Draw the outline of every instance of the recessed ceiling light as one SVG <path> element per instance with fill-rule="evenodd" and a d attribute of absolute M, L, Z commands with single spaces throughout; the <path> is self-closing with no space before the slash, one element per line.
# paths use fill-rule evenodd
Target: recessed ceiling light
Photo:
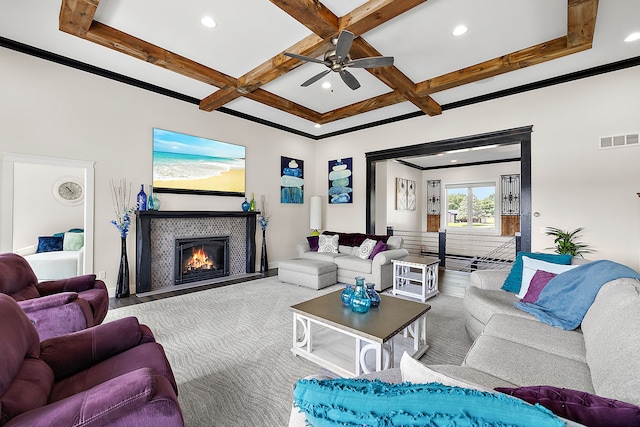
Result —
<path fill-rule="evenodd" d="M 316 128 L 320 128 L 321 126 L 321 124 L 315 124 L 314 127 Z"/>
<path fill-rule="evenodd" d="M 468 28 L 466 26 L 462 25 L 457 25 L 452 32 L 453 35 L 456 36 L 460 36 L 464 34 L 468 31 Z"/>
<path fill-rule="evenodd" d="M 454 159 L 454 160 L 449 161 L 452 163 L 456 163 L 458 161 Z"/>
<path fill-rule="evenodd" d="M 322 83 L 322 88 L 327 89 L 331 88 L 331 83 L 328 81 L 326 81 Z"/>
<path fill-rule="evenodd" d="M 210 16 L 206 16 L 201 19 L 202 26 L 203 25 L 208 28 L 213 28 L 216 26 L 216 22 Z"/>
<path fill-rule="evenodd" d="M 635 41 L 640 39 L 640 32 L 634 32 L 636 33 L 632 33 L 625 38 L 624 41 L 626 42 L 630 42 Z"/>

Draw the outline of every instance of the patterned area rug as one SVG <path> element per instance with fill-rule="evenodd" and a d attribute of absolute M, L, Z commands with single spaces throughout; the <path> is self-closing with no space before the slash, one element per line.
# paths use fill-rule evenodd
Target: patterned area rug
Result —
<path fill-rule="evenodd" d="M 179 399 L 187 426 L 210 426 L 223 427 L 246 426 L 287 426 L 292 398 L 292 388 L 298 378 L 322 372 L 320 367 L 304 359 L 292 356 L 292 315 L 289 306 L 343 287 L 337 285 L 317 291 L 280 282 L 274 277 L 217 288 L 126 307 L 110 310 L 105 322 L 128 316 L 134 316 L 152 329 L 158 342 L 163 345 L 175 374 L 179 389 Z M 443 295 L 439 295 L 427 302 L 433 306 L 428 314 L 427 337 L 430 348 L 420 361 L 430 364 L 460 364 L 471 344 L 464 328 L 462 299 Z"/>

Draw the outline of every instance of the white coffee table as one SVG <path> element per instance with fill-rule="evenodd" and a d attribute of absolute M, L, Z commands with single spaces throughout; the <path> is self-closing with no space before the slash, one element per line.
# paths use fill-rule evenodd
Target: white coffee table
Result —
<path fill-rule="evenodd" d="M 406 351 L 415 358 L 421 357 L 428 349 L 426 342 L 426 313 L 431 309 L 430 305 L 382 294 L 380 307 L 372 308 L 366 313 L 355 313 L 348 307 L 343 304 L 340 297 L 342 289 L 292 306 L 293 314 L 293 354 L 311 361 L 337 374 L 347 377 L 352 377 L 397 366 L 402 353 Z"/>

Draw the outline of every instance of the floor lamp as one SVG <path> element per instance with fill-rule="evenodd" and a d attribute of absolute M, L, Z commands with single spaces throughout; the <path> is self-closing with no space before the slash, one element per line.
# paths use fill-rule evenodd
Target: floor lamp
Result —
<path fill-rule="evenodd" d="M 322 198 L 319 196 L 310 196 L 310 229 L 314 231 L 312 231 L 311 236 L 317 236 L 321 234 L 318 230 L 322 228 Z"/>

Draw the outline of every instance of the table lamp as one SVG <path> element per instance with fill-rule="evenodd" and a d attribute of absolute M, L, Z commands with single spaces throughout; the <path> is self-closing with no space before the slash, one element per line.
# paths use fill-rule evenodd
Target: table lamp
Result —
<path fill-rule="evenodd" d="M 320 235 L 319 229 L 321 229 L 322 225 L 322 207 L 321 202 L 322 198 L 319 196 L 310 196 L 310 227 L 313 231 L 312 230 L 311 236 L 316 236 Z"/>

